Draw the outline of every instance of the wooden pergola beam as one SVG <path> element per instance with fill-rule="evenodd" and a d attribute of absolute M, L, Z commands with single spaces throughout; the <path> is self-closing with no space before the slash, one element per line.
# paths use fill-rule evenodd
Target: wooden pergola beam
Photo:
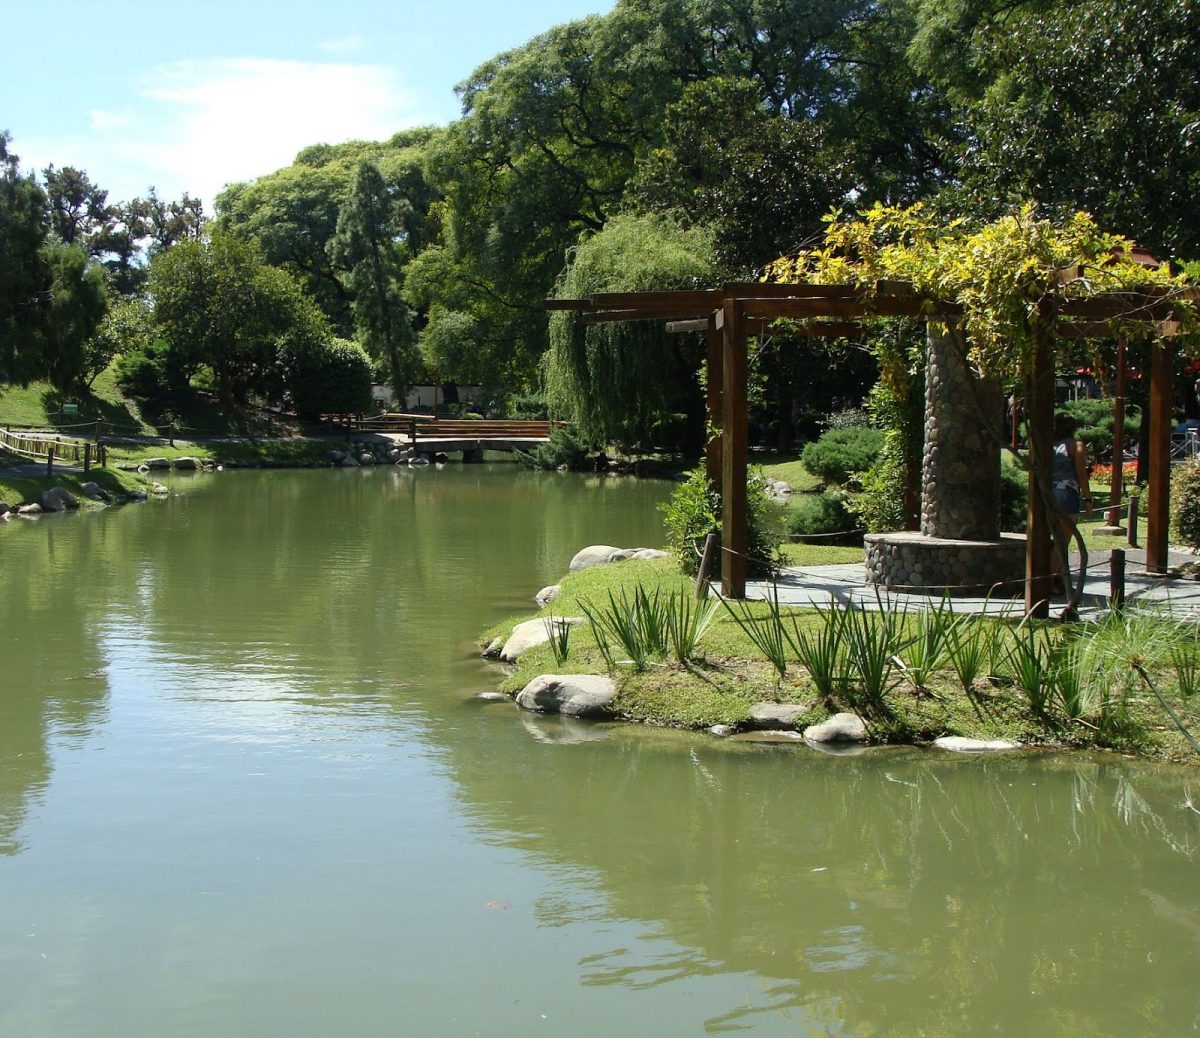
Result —
<path fill-rule="evenodd" d="M 582 319 L 585 324 L 617 323 L 630 321 L 649 320 L 703 318 L 710 312 L 711 308 L 686 307 L 681 305 L 673 307 L 643 307 L 624 309 L 584 312 Z"/>

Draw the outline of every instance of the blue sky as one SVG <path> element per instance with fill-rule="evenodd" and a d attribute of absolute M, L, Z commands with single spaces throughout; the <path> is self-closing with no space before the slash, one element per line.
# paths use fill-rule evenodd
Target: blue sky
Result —
<path fill-rule="evenodd" d="M 53 164 L 82 168 L 116 200 L 141 195 L 151 184 L 166 198 L 186 191 L 203 198 L 207 208 L 224 183 L 252 178 L 290 163 L 297 150 L 311 143 L 386 137 L 404 127 L 452 121 L 460 112 L 453 88 L 481 62 L 561 22 L 612 9 L 613 0 L 519 0 L 515 3 L 462 0 L 452 3 L 364 0 L 335 3 L 312 0 L 203 0 L 199 3 L 61 0 L 53 4 L 13 4 L 4 12 L 0 71 L 0 130 L 8 129 L 25 172 Z"/>

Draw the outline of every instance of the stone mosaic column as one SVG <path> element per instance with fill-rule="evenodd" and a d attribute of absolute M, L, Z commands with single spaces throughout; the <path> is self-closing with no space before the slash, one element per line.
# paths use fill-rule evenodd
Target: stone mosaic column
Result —
<path fill-rule="evenodd" d="M 1003 412 L 999 382 L 979 379 L 968 368 L 959 343 L 943 329 L 931 323 L 928 333 L 921 525 L 921 533 L 928 537 L 989 542 L 999 537 L 1000 492 L 1000 448 Z"/>

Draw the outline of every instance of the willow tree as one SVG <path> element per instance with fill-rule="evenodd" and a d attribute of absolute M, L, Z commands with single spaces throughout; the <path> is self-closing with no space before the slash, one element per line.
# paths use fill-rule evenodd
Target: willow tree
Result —
<path fill-rule="evenodd" d="M 695 452 L 703 442 L 703 413 L 699 377 L 705 351 L 697 336 L 667 335 L 661 320 L 586 324 L 577 312 L 553 312 L 550 322 L 550 346 L 544 362 L 546 394 L 553 415 L 572 420 L 587 439 L 633 446 L 674 446 Z M 610 220 L 603 230 L 578 245 L 558 282 L 556 294 L 559 298 L 579 298 L 602 292 L 682 290 L 708 286 L 713 270 L 713 242 L 709 232 L 701 228 L 685 229 L 668 219 L 655 216 L 621 216 Z"/>

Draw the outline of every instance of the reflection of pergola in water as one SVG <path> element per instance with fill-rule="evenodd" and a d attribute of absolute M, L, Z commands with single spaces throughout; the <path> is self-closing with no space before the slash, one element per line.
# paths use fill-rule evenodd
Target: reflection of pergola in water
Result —
<path fill-rule="evenodd" d="M 577 312 L 585 323 L 664 319 L 670 332 L 707 332 L 707 412 L 710 423 L 722 431 L 706 449 L 707 474 L 722 494 L 722 592 L 737 599 L 745 596 L 747 549 L 747 338 L 768 334 L 779 319 L 793 320 L 797 336 L 843 338 L 860 333 L 859 318 L 908 316 L 955 329 L 963 313 L 959 303 L 920 296 L 906 283 L 879 283 L 872 293 L 850 285 L 755 283 L 731 283 L 721 289 L 597 294 L 587 298 L 547 300 L 547 309 Z M 1169 472 L 1175 325 L 1171 302 L 1180 299 L 1200 300 L 1197 289 L 1110 293 L 1060 300 L 1043 308 L 1035 325 L 1035 352 L 1025 379 L 1024 401 L 1032 460 L 1023 574 L 1026 608 L 1045 616 L 1052 589 L 1052 518 L 1038 486 L 1049 488 L 1055 392 L 1053 349 L 1055 338 L 1109 338 L 1136 328 L 1155 338 L 1151 362 L 1149 469 L 1146 546 L 1148 572 L 1166 572 L 1169 511 Z M 929 332 L 930 367 L 938 377 L 927 376 L 926 425 L 922 498 L 922 537 L 909 533 L 907 544 L 997 545 L 992 561 L 1003 569 L 1012 552 L 1000 538 L 998 512 L 1001 404 L 999 383 L 973 377 L 962 355 L 962 336 Z M 995 450 L 980 450 L 983 441 L 995 442 Z M 895 535 L 901 550 L 908 550 L 901 535 Z M 1010 579 L 1002 572 L 991 579 Z"/>

